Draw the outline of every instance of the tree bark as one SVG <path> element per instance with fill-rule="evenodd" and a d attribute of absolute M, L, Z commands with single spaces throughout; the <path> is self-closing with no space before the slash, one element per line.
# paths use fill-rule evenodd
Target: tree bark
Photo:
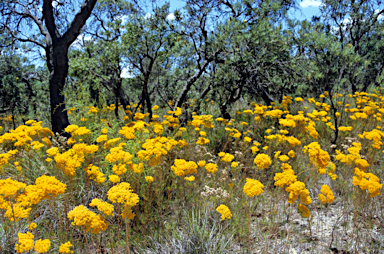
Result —
<path fill-rule="evenodd" d="M 53 69 L 50 70 L 49 82 L 50 98 L 51 110 L 51 114 L 52 132 L 63 134 L 64 130 L 69 124 L 67 112 L 65 109 L 65 98 L 63 93 L 66 77 L 68 73 L 69 64 L 68 55 L 68 47 L 67 47 L 61 43 L 53 43 L 52 48 L 52 59 Z"/>
<path fill-rule="evenodd" d="M 82 28 L 89 17 L 95 5 L 97 0 L 86 0 L 74 18 L 66 32 L 62 35 L 58 32 L 53 12 L 52 1 L 50 0 L 44 0 L 43 5 L 43 14 L 45 23 L 48 33 L 42 30 L 42 33 L 46 34 L 46 48 L 47 64 L 50 74 L 49 81 L 51 112 L 51 116 L 52 132 L 62 134 L 69 136 L 65 133 L 65 129 L 69 124 L 68 115 L 65 109 L 65 99 L 63 91 L 69 67 L 68 51 L 69 47 L 76 39 L 80 33 Z"/>

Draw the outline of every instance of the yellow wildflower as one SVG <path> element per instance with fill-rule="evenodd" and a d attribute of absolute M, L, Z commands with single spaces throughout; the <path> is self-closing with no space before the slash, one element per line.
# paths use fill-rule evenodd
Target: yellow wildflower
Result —
<path fill-rule="evenodd" d="M 272 163 L 271 159 L 270 158 L 267 154 L 259 154 L 255 157 L 254 162 L 260 170 L 261 169 L 265 169 L 269 167 Z"/>
<path fill-rule="evenodd" d="M 129 208 L 134 206 L 139 202 L 139 198 L 137 194 L 133 193 L 133 192 L 130 188 L 130 184 L 126 182 L 123 182 L 116 185 L 109 189 L 108 193 L 108 199 L 113 203 L 119 203 L 125 206 L 125 208 Z"/>
<path fill-rule="evenodd" d="M 309 218 L 311 215 L 309 209 L 305 206 L 301 204 L 299 204 L 298 207 L 298 211 L 301 215 L 301 216 L 305 218 Z"/>
<path fill-rule="evenodd" d="M 172 166 L 171 167 L 171 168 L 177 176 L 182 176 L 194 173 L 198 172 L 197 171 L 197 167 L 198 167 L 196 163 L 192 161 L 188 161 L 188 162 L 183 159 L 175 159 L 174 165 Z"/>
<path fill-rule="evenodd" d="M 28 232 L 24 234 L 22 233 L 18 233 L 18 244 L 15 245 L 15 249 L 17 253 L 30 252 L 28 251 L 32 250 L 34 243 L 34 235 L 29 232 Z"/>
<path fill-rule="evenodd" d="M 323 185 L 320 191 L 321 191 L 322 194 L 317 195 L 323 204 L 329 203 L 332 203 L 335 199 L 333 193 L 328 185 Z"/>
<path fill-rule="evenodd" d="M 257 196 L 264 192 L 263 187 L 264 189 L 264 185 L 257 180 L 249 178 L 246 178 L 246 183 L 243 190 L 246 195 L 250 197 Z"/>
<path fill-rule="evenodd" d="M 72 210 L 68 213 L 68 217 L 70 220 L 74 220 L 71 225 L 81 226 L 80 227 L 84 226 L 86 232 L 91 231 L 91 232 L 96 234 L 101 230 L 106 230 L 108 226 L 108 222 L 107 222 L 99 215 L 89 210 L 84 206 L 82 205 L 78 205 L 80 206 L 77 206 Z"/>
<path fill-rule="evenodd" d="M 35 223 L 30 223 L 28 227 L 31 231 L 32 230 L 36 228 L 37 226 L 37 224 Z"/>
<path fill-rule="evenodd" d="M 231 212 L 228 207 L 222 204 L 218 207 L 217 207 L 216 211 L 220 213 L 221 215 L 222 220 L 225 220 L 227 217 L 227 219 L 231 219 L 232 215 Z"/>
<path fill-rule="evenodd" d="M 59 249 L 59 253 L 72 253 L 74 252 L 70 250 L 70 246 L 71 247 L 73 246 L 70 241 L 69 241 L 65 243 L 61 245 L 60 245 Z"/>
<path fill-rule="evenodd" d="M 145 178 L 146 182 L 150 183 L 154 181 L 154 178 L 151 176 L 146 176 Z"/>
<path fill-rule="evenodd" d="M 51 243 L 49 239 L 42 240 L 40 239 L 36 241 L 34 249 L 37 253 L 44 253 L 48 252 L 49 249 L 51 245 Z"/>
<path fill-rule="evenodd" d="M 110 175 L 108 178 L 110 182 L 114 184 L 120 182 L 120 177 L 117 175 Z"/>
<path fill-rule="evenodd" d="M 217 164 L 213 163 L 208 163 L 208 165 L 207 163 L 205 167 L 207 171 L 207 172 L 212 173 L 216 173 L 218 171 L 218 167 Z"/>
<path fill-rule="evenodd" d="M 200 167 L 204 167 L 206 165 L 206 161 L 202 160 L 198 162 L 198 166 Z"/>
<path fill-rule="evenodd" d="M 188 176 L 190 177 L 185 177 L 184 179 L 191 182 L 195 180 L 195 177 L 193 176 Z"/>
<path fill-rule="evenodd" d="M 92 200 L 92 202 L 88 205 L 95 207 L 97 207 L 98 210 L 102 212 L 106 215 L 108 216 L 112 215 L 114 210 L 114 206 L 106 202 L 96 198 Z"/>

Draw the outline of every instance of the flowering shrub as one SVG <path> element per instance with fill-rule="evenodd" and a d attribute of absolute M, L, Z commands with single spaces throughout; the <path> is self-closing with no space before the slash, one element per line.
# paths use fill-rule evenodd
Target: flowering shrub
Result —
<path fill-rule="evenodd" d="M 151 235 L 157 230 L 169 230 L 168 218 L 179 218 L 179 210 L 197 208 L 219 211 L 221 220 L 230 219 L 226 223 L 244 237 L 243 222 L 256 223 L 253 210 L 260 202 L 270 210 L 266 216 L 272 221 L 283 220 L 275 214 L 284 214 L 288 218 L 294 214 L 310 222 L 320 209 L 329 209 L 328 204 L 337 204 L 340 200 L 351 202 L 354 210 L 371 209 L 381 196 L 383 157 L 381 117 L 384 112 L 382 104 L 383 96 L 378 92 L 370 94 L 358 93 L 341 99 L 343 95 L 322 94 L 321 100 L 285 97 L 280 105 L 266 106 L 254 103 L 247 109 L 236 112 L 234 119 L 228 120 L 212 115 L 194 115 L 181 127 L 183 110 L 179 108 L 164 115 L 155 115 L 148 121 L 149 114 L 135 113 L 132 105 L 124 110 L 121 105 L 106 106 L 102 108 L 86 107 L 83 115 L 70 114 L 75 124 L 67 126 L 66 131 L 72 135 L 69 139 L 56 136 L 40 122 L 30 120 L 14 129 L 1 127 L 0 144 L 0 222 L 6 226 L 8 239 L 18 254 L 33 250 L 38 253 L 66 253 L 77 252 L 81 249 L 82 239 L 91 239 L 87 246 L 109 245 L 105 236 L 111 241 L 110 248 L 129 247 L 128 232 L 133 231 L 135 235 Z M 124 121 L 118 122 L 109 112 L 117 107 L 126 116 Z M 45 228 L 54 224 L 54 230 L 48 232 Z M 125 245 L 120 242 L 122 235 L 126 236 Z"/>

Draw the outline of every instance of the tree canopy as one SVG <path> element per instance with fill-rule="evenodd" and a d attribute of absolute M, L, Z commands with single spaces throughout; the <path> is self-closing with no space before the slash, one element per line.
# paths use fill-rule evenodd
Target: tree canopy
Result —
<path fill-rule="evenodd" d="M 342 91 L 365 91 L 371 87 L 380 87 L 383 79 L 383 21 L 384 9 L 381 1 L 324 0 L 320 7 L 320 15 L 309 20 L 299 21 L 287 13 L 298 8 L 298 2 L 285 0 L 275 1 L 248 0 L 238 1 L 193 0 L 185 2 L 185 7 L 171 11 L 169 3 L 152 2 L 147 5 L 143 2 L 129 1 L 88 0 L 84 2 L 76 1 L 40 1 L 8 0 L 1 3 L 0 29 L 3 33 L 1 40 L 1 94 L 3 103 L 0 112 L 34 112 L 33 106 L 25 104 L 24 100 L 38 104 L 38 96 L 49 91 L 50 101 L 50 118 L 54 132 L 62 132 L 69 123 L 66 104 L 71 103 L 71 98 L 65 98 L 64 94 L 71 95 L 80 87 L 88 94 L 89 102 L 95 105 L 116 104 L 115 116 L 119 118 L 118 105 L 131 112 L 139 111 L 148 112 L 152 117 L 152 105 L 159 104 L 175 111 L 179 106 L 190 112 L 199 111 L 208 99 L 218 102 L 221 115 L 226 115 L 228 110 L 236 101 L 250 99 L 261 100 L 268 104 L 281 102 L 284 95 L 320 94 L 326 91 L 332 94 Z M 36 61 L 45 64 L 46 71 L 36 69 Z M 43 84 L 48 83 L 48 89 Z"/>

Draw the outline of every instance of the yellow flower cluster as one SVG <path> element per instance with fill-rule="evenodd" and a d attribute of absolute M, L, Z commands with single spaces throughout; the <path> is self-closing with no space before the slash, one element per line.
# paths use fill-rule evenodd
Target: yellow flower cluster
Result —
<path fill-rule="evenodd" d="M 352 131 L 353 127 L 351 126 L 341 126 L 337 129 L 340 131 L 344 132 L 348 131 Z"/>
<path fill-rule="evenodd" d="M 91 113 L 95 114 L 99 112 L 99 109 L 96 107 L 92 106 L 89 110 L 88 114 L 89 113 L 90 114 Z"/>
<path fill-rule="evenodd" d="M 193 161 L 187 161 L 183 159 L 175 159 L 174 165 L 172 166 L 171 167 L 171 168 L 177 176 L 184 176 L 190 174 L 197 173 L 197 168 L 198 168 L 197 164 Z"/>
<path fill-rule="evenodd" d="M 81 226 L 79 227 L 84 227 L 86 232 L 91 231 L 91 232 L 96 234 L 101 230 L 106 230 L 108 226 L 108 222 L 107 222 L 99 215 L 89 210 L 84 206 L 83 205 L 79 205 L 69 212 L 68 213 L 68 219 L 73 220 L 72 225 Z"/>
<path fill-rule="evenodd" d="M 157 134 L 157 135 L 161 135 L 163 133 L 164 129 L 162 125 L 163 124 L 157 123 L 159 122 L 154 122 L 153 125 L 153 132 Z"/>
<path fill-rule="evenodd" d="M 320 200 L 323 204 L 329 203 L 329 204 L 333 202 L 335 199 L 333 193 L 328 185 L 323 185 L 320 191 L 321 191 L 322 194 L 319 194 L 318 196 Z"/>
<path fill-rule="evenodd" d="M 228 207 L 222 204 L 218 207 L 217 207 L 216 211 L 220 213 L 221 215 L 222 220 L 225 220 L 227 217 L 227 219 L 231 219 L 232 215 L 231 212 Z"/>
<path fill-rule="evenodd" d="M 38 139 L 42 137 L 55 136 L 48 128 L 44 128 L 41 126 L 42 122 L 37 122 L 34 120 L 28 120 L 25 125 L 21 125 L 17 127 L 17 128 L 13 130 L 9 130 L 9 133 L 4 133 L 0 138 L 0 144 L 8 145 L 6 144 L 12 145 L 16 147 L 24 147 L 28 148 L 33 140 L 34 139 Z"/>
<path fill-rule="evenodd" d="M 130 160 L 134 157 L 128 152 L 124 151 L 122 146 L 118 146 L 110 149 L 110 152 L 105 158 L 108 162 L 113 163 L 118 162 L 118 161 L 126 163 L 130 163 Z"/>
<path fill-rule="evenodd" d="M 73 246 L 70 241 L 69 241 L 65 243 L 61 245 L 60 245 L 59 249 L 59 253 L 72 253 L 74 252 L 70 250 L 70 246 L 71 247 Z"/>
<path fill-rule="evenodd" d="M 13 180 L 10 178 L 4 180 L 2 179 L 0 179 L 0 195 L 5 198 L 10 198 L 14 197 L 22 190 L 27 186 L 25 183 L 20 182 Z"/>
<path fill-rule="evenodd" d="M 42 175 L 35 180 L 35 185 L 28 185 L 25 189 L 25 193 L 19 196 L 19 200 L 23 202 L 24 206 L 29 206 L 30 204 L 34 205 L 40 202 L 45 199 L 55 198 L 56 196 L 65 192 L 66 188 L 66 184 L 65 184 L 58 180 L 53 176 Z"/>
<path fill-rule="evenodd" d="M 303 204 L 307 205 L 311 203 L 311 198 L 309 195 L 309 191 L 305 188 L 305 184 L 303 182 L 297 181 L 296 182 L 287 187 L 286 186 L 286 191 L 290 193 L 289 194 L 288 203 L 294 204 L 295 202 L 298 198 L 300 195 L 300 200 Z"/>
<path fill-rule="evenodd" d="M 76 169 L 81 167 L 81 166 L 85 159 L 83 153 L 79 153 L 75 150 L 73 149 L 69 149 L 69 150 L 61 154 L 59 153 L 54 156 L 54 158 L 57 164 L 57 167 L 62 170 L 66 175 L 75 176 L 76 174 Z"/>
<path fill-rule="evenodd" d="M 72 149 L 76 151 L 79 154 L 84 154 L 82 155 L 88 154 L 92 154 L 99 150 L 97 149 L 100 148 L 96 145 L 87 145 L 83 143 L 81 143 L 73 145 Z"/>
<path fill-rule="evenodd" d="M 201 125 L 209 129 L 214 128 L 213 121 L 213 116 L 211 115 L 193 115 L 193 119 L 191 124 L 196 128 L 200 127 Z"/>
<path fill-rule="evenodd" d="M 66 133 L 67 132 L 70 133 L 73 137 L 77 137 L 91 134 L 91 131 L 85 127 L 80 127 L 76 125 L 70 125 L 65 128 Z"/>
<path fill-rule="evenodd" d="M 218 171 L 218 167 L 217 164 L 213 163 L 209 163 L 205 165 L 205 167 L 207 171 L 207 172 L 212 173 L 216 173 Z"/>
<path fill-rule="evenodd" d="M 114 173 L 118 176 L 122 175 L 127 171 L 126 164 L 118 163 L 120 164 L 114 165 L 112 169 Z"/>
<path fill-rule="evenodd" d="M 152 139 L 147 139 L 145 143 L 141 146 L 146 150 L 141 150 L 137 152 L 137 153 L 139 160 L 144 160 L 149 161 L 149 166 L 154 166 L 160 164 L 161 160 L 161 157 L 165 155 L 173 148 L 180 143 L 173 139 L 169 139 L 166 137 L 157 137 Z"/>
<path fill-rule="evenodd" d="M 363 139 L 365 138 L 365 139 L 373 141 L 372 147 L 376 149 L 380 149 L 382 144 L 383 144 L 381 141 L 382 137 L 384 137 L 384 132 L 381 131 L 377 129 L 373 129 L 372 131 L 368 132 L 363 132 L 363 134 L 359 134 L 358 136 Z"/>
<path fill-rule="evenodd" d="M 232 161 L 234 158 L 234 156 L 228 153 L 221 152 L 217 155 L 219 155 L 220 158 L 221 156 L 221 161 L 228 162 L 228 163 Z"/>
<path fill-rule="evenodd" d="M 261 169 L 265 169 L 269 167 L 272 163 L 271 158 L 266 154 L 259 154 L 255 157 L 254 162 L 260 170 Z"/>
<path fill-rule="evenodd" d="M 94 164 L 90 164 L 84 169 L 87 174 L 91 180 L 94 180 L 95 182 L 100 184 L 105 182 L 106 179 L 104 174 L 101 171 L 100 173 L 99 167 L 92 165 Z"/>
<path fill-rule="evenodd" d="M 0 210 L 5 210 L 4 216 L 11 221 L 18 221 L 29 216 L 29 211 L 30 213 L 31 208 L 25 208 L 30 206 L 30 202 L 26 201 L 23 197 L 26 196 L 22 192 L 27 185 L 9 178 L 5 180 L 0 180 Z"/>
<path fill-rule="evenodd" d="M 111 148 L 112 147 L 116 146 L 117 144 L 121 139 L 122 138 L 115 138 L 113 139 L 107 140 L 104 144 L 104 149 L 106 150 Z"/>
<path fill-rule="evenodd" d="M 336 151 L 336 160 L 338 160 L 343 163 L 350 164 L 352 164 L 355 160 L 360 159 L 361 159 L 360 152 L 361 148 L 361 144 L 359 143 L 353 142 L 352 145 L 352 147 L 350 147 L 346 150 L 350 153 L 347 155 L 346 155 L 337 150 Z"/>
<path fill-rule="evenodd" d="M 190 177 L 185 177 L 184 179 L 191 182 L 195 180 L 195 177 L 193 176 L 188 176 Z"/>
<path fill-rule="evenodd" d="M 299 204 L 298 207 L 298 211 L 301 215 L 301 216 L 305 218 L 309 218 L 311 215 L 309 209 L 305 206 L 301 204 Z"/>
<path fill-rule="evenodd" d="M 230 133 L 229 134 L 230 137 L 239 138 L 241 137 L 242 133 L 238 131 L 238 130 L 234 128 L 230 128 L 226 127 L 225 130 Z"/>
<path fill-rule="evenodd" d="M 139 202 L 139 198 L 137 194 L 133 193 L 133 192 L 130 188 L 130 184 L 126 182 L 122 182 L 110 188 L 107 194 L 108 195 L 108 199 L 113 203 L 118 203 L 123 204 L 125 208 L 129 208 L 134 206 Z"/>
<path fill-rule="evenodd" d="M 22 233 L 18 233 L 18 244 L 15 245 L 15 249 L 17 253 L 29 252 L 29 251 L 33 249 L 34 241 L 34 235 L 29 232 L 28 232 L 24 234 Z"/>
<path fill-rule="evenodd" d="M 308 145 L 304 147 L 303 151 L 304 153 L 308 153 L 311 162 L 314 166 L 319 167 L 319 171 L 322 175 L 326 173 L 326 169 L 325 169 L 328 165 L 330 161 L 330 157 L 327 151 L 322 150 L 320 145 L 316 142 L 313 142 Z"/>
<path fill-rule="evenodd" d="M 296 138 L 293 136 L 286 136 L 279 134 L 276 134 L 272 135 L 265 136 L 263 137 L 267 140 L 272 140 L 277 139 L 279 143 L 285 142 L 289 143 L 290 146 L 294 147 L 300 145 L 301 145 L 301 141 Z"/>
<path fill-rule="evenodd" d="M 119 129 L 119 133 L 125 137 L 127 139 L 134 139 L 135 137 L 134 132 L 135 134 L 135 129 L 131 127 L 124 126 L 120 131 Z"/>
<path fill-rule="evenodd" d="M 5 154 L 0 154 L 0 168 L 4 165 L 8 164 L 9 160 L 11 159 L 12 155 L 11 153 L 3 153 Z"/>
<path fill-rule="evenodd" d="M 206 161 L 202 160 L 198 162 L 198 166 L 200 167 L 204 167 L 206 165 Z"/>
<path fill-rule="evenodd" d="M 135 114 L 134 119 L 137 120 L 144 120 L 145 117 L 149 116 L 149 114 L 145 114 L 138 112 L 136 113 Z"/>
<path fill-rule="evenodd" d="M 32 148 L 36 150 L 39 150 L 44 147 L 44 144 L 43 144 L 38 141 L 32 141 L 31 144 Z"/>
<path fill-rule="evenodd" d="M 179 121 L 178 116 L 181 115 L 182 112 L 180 108 L 176 108 L 178 109 L 175 111 L 169 111 L 166 113 L 170 115 L 164 115 L 164 118 L 167 120 L 162 122 L 164 123 L 162 124 L 166 124 L 169 128 L 173 128 L 174 129 L 178 127 L 179 123 Z"/>
<path fill-rule="evenodd" d="M 36 228 L 37 226 L 37 224 L 35 223 L 30 223 L 28 227 L 28 229 L 32 230 Z"/>
<path fill-rule="evenodd" d="M 283 172 L 281 173 L 276 173 L 274 179 L 275 182 L 274 185 L 280 187 L 289 186 L 297 181 L 297 176 L 295 176 L 295 172 L 294 171 L 290 165 L 286 163 L 283 163 L 282 166 Z"/>
<path fill-rule="evenodd" d="M 100 143 L 108 140 L 108 139 L 107 135 L 100 135 L 96 140 L 97 143 Z"/>
<path fill-rule="evenodd" d="M 381 190 L 383 184 L 380 184 L 380 182 L 379 178 L 375 175 L 371 173 L 366 173 L 362 170 L 358 168 L 354 169 L 355 176 L 353 176 L 353 182 L 352 180 L 353 185 L 357 185 L 359 186 L 361 190 L 367 190 L 371 197 L 375 197 L 380 195 L 380 188 Z"/>
<path fill-rule="evenodd" d="M 285 155 L 282 155 L 278 157 L 280 161 L 285 162 L 289 160 L 290 159 L 289 156 Z"/>
<path fill-rule="evenodd" d="M 288 153 L 288 156 L 292 158 L 294 158 L 296 155 L 296 153 L 292 150 L 291 149 Z"/>
<path fill-rule="evenodd" d="M 285 127 L 291 127 L 293 128 L 297 126 L 295 125 L 297 125 L 295 121 L 291 119 L 279 119 L 279 124 Z"/>
<path fill-rule="evenodd" d="M 110 182 L 114 184 L 120 182 L 120 177 L 117 175 L 110 175 L 108 178 Z"/>
<path fill-rule="evenodd" d="M 199 137 L 196 143 L 198 145 L 204 145 L 209 143 L 211 141 L 208 139 L 203 137 Z"/>
<path fill-rule="evenodd" d="M 282 110 L 278 109 L 273 109 L 275 110 L 271 110 L 264 113 L 264 117 L 268 117 L 267 116 L 271 118 L 280 118 L 281 116 L 281 114 L 282 116 L 284 112 Z"/>
<path fill-rule="evenodd" d="M 42 240 L 40 239 L 36 241 L 34 249 L 37 253 L 44 253 L 48 252 L 49 249 L 51 245 L 51 243 L 49 239 Z"/>
<path fill-rule="evenodd" d="M 154 181 L 154 178 L 151 176 L 146 176 L 145 178 L 146 182 L 150 183 Z"/>
<path fill-rule="evenodd" d="M 246 195 L 250 197 L 257 196 L 264 192 L 263 187 L 264 189 L 264 185 L 257 180 L 256 179 L 246 178 L 246 183 L 244 186 L 243 190 Z"/>
<path fill-rule="evenodd" d="M 106 215 L 108 216 L 112 215 L 114 210 L 114 206 L 106 202 L 96 198 L 92 200 L 92 202 L 88 205 L 95 207 L 97 207 L 98 210 L 102 212 Z"/>

